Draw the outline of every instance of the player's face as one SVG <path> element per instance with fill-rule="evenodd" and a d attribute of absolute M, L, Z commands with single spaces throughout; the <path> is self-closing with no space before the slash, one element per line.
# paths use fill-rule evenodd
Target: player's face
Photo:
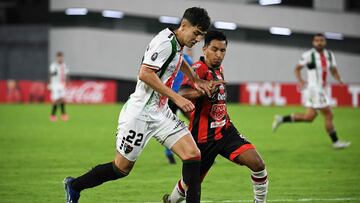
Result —
<path fill-rule="evenodd" d="M 64 57 L 62 56 L 57 56 L 57 62 L 61 64 L 62 63 L 64 62 Z"/>
<path fill-rule="evenodd" d="M 192 26 L 189 22 L 185 20 L 182 24 L 180 28 L 182 30 L 182 34 L 181 39 L 183 45 L 188 47 L 190 48 L 202 40 L 206 33 L 206 32 L 203 31 L 196 26 Z"/>
<path fill-rule="evenodd" d="M 325 48 L 326 44 L 326 39 L 322 36 L 315 36 L 313 39 L 313 45 L 316 50 L 321 51 Z"/>
<path fill-rule="evenodd" d="M 203 52 L 205 57 L 205 61 L 208 66 L 215 68 L 220 66 L 225 56 L 227 47 L 226 42 L 227 41 L 222 41 L 214 39 L 214 40 L 211 41 L 209 45 L 208 45 L 203 48 Z"/>

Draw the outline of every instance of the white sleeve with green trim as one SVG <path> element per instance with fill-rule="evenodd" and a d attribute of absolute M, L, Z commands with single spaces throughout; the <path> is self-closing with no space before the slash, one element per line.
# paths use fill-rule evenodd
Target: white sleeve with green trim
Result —
<path fill-rule="evenodd" d="M 311 56 L 310 58 L 311 54 L 311 52 L 307 51 L 308 52 L 304 52 L 301 57 L 298 63 L 299 65 L 304 66 L 308 64 L 309 62 L 310 64 L 311 58 L 310 60 Z"/>
<path fill-rule="evenodd" d="M 148 46 L 147 50 L 145 52 L 142 64 L 146 65 L 153 69 L 158 70 L 161 68 L 170 56 L 172 52 L 172 46 L 169 40 L 167 40 L 160 42 L 155 37 L 150 43 Z"/>

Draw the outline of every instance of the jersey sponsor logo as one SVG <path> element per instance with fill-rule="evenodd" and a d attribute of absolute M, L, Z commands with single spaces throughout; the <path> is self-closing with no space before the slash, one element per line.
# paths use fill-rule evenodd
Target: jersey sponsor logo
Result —
<path fill-rule="evenodd" d="M 158 55 L 158 53 L 156 52 L 152 54 L 151 59 L 153 61 L 155 61 L 157 59 Z"/>
<path fill-rule="evenodd" d="M 217 121 L 211 122 L 210 127 L 211 128 L 216 128 L 224 126 L 226 123 L 226 119 L 225 119 L 221 121 Z"/>
<path fill-rule="evenodd" d="M 202 65 L 200 63 L 196 63 L 191 67 L 194 69 L 196 69 L 200 67 Z"/>
<path fill-rule="evenodd" d="M 211 110 L 210 115 L 214 120 L 218 121 L 224 117 L 226 113 L 226 104 L 213 104 Z"/>

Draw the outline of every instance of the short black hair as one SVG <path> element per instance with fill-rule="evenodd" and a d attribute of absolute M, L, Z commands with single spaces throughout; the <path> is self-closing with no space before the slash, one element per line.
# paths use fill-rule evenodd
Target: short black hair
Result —
<path fill-rule="evenodd" d="M 57 58 L 58 57 L 62 57 L 64 55 L 63 52 L 59 51 L 56 53 Z"/>
<path fill-rule="evenodd" d="M 316 37 L 324 37 L 325 39 L 325 35 L 322 33 L 317 33 L 314 35 L 314 39 Z"/>
<path fill-rule="evenodd" d="M 183 15 L 182 19 L 185 19 L 189 21 L 193 26 L 197 26 L 198 27 L 203 31 L 207 31 L 210 25 L 210 21 L 211 21 L 206 10 L 202 8 L 198 7 L 192 7 L 187 9 L 186 9 Z"/>
<path fill-rule="evenodd" d="M 213 30 L 210 31 L 209 30 L 205 36 L 204 41 L 204 47 L 210 44 L 212 40 L 214 40 L 225 41 L 227 46 L 228 42 L 227 39 L 224 33 L 219 31 Z"/>

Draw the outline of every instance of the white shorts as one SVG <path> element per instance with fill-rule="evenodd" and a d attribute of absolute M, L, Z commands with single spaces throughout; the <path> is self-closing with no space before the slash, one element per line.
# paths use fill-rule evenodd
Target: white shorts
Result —
<path fill-rule="evenodd" d="M 65 97 L 65 92 L 66 92 L 64 87 L 52 87 L 51 90 L 51 101 L 55 102 L 56 101 Z"/>
<path fill-rule="evenodd" d="M 303 94 L 305 101 L 305 107 L 311 108 L 318 109 L 324 108 L 329 106 L 329 99 L 324 89 L 322 88 L 311 87 L 307 87 L 304 91 L 303 89 Z"/>
<path fill-rule="evenodd" d="M 120 114 L 119 118 L 119 122 L 117 134 L 116 139 L 116 150 L 126 158 L 130 161 L 136 161 L 150 139 L 152 136 L 161 144 L 165 146 L 170 149 L 179 139 L 186 135 L 190 133 L 185 123 L 179 119 L 176 115 L 172 113 L 170 109 L 167 107 L 164 112 L 157 112 L 161 115 L 155 117 L 158 119 L 150 118 L 144 110 L 140 116 L 134 117 L 132 113 L 123 109 Z"/>

